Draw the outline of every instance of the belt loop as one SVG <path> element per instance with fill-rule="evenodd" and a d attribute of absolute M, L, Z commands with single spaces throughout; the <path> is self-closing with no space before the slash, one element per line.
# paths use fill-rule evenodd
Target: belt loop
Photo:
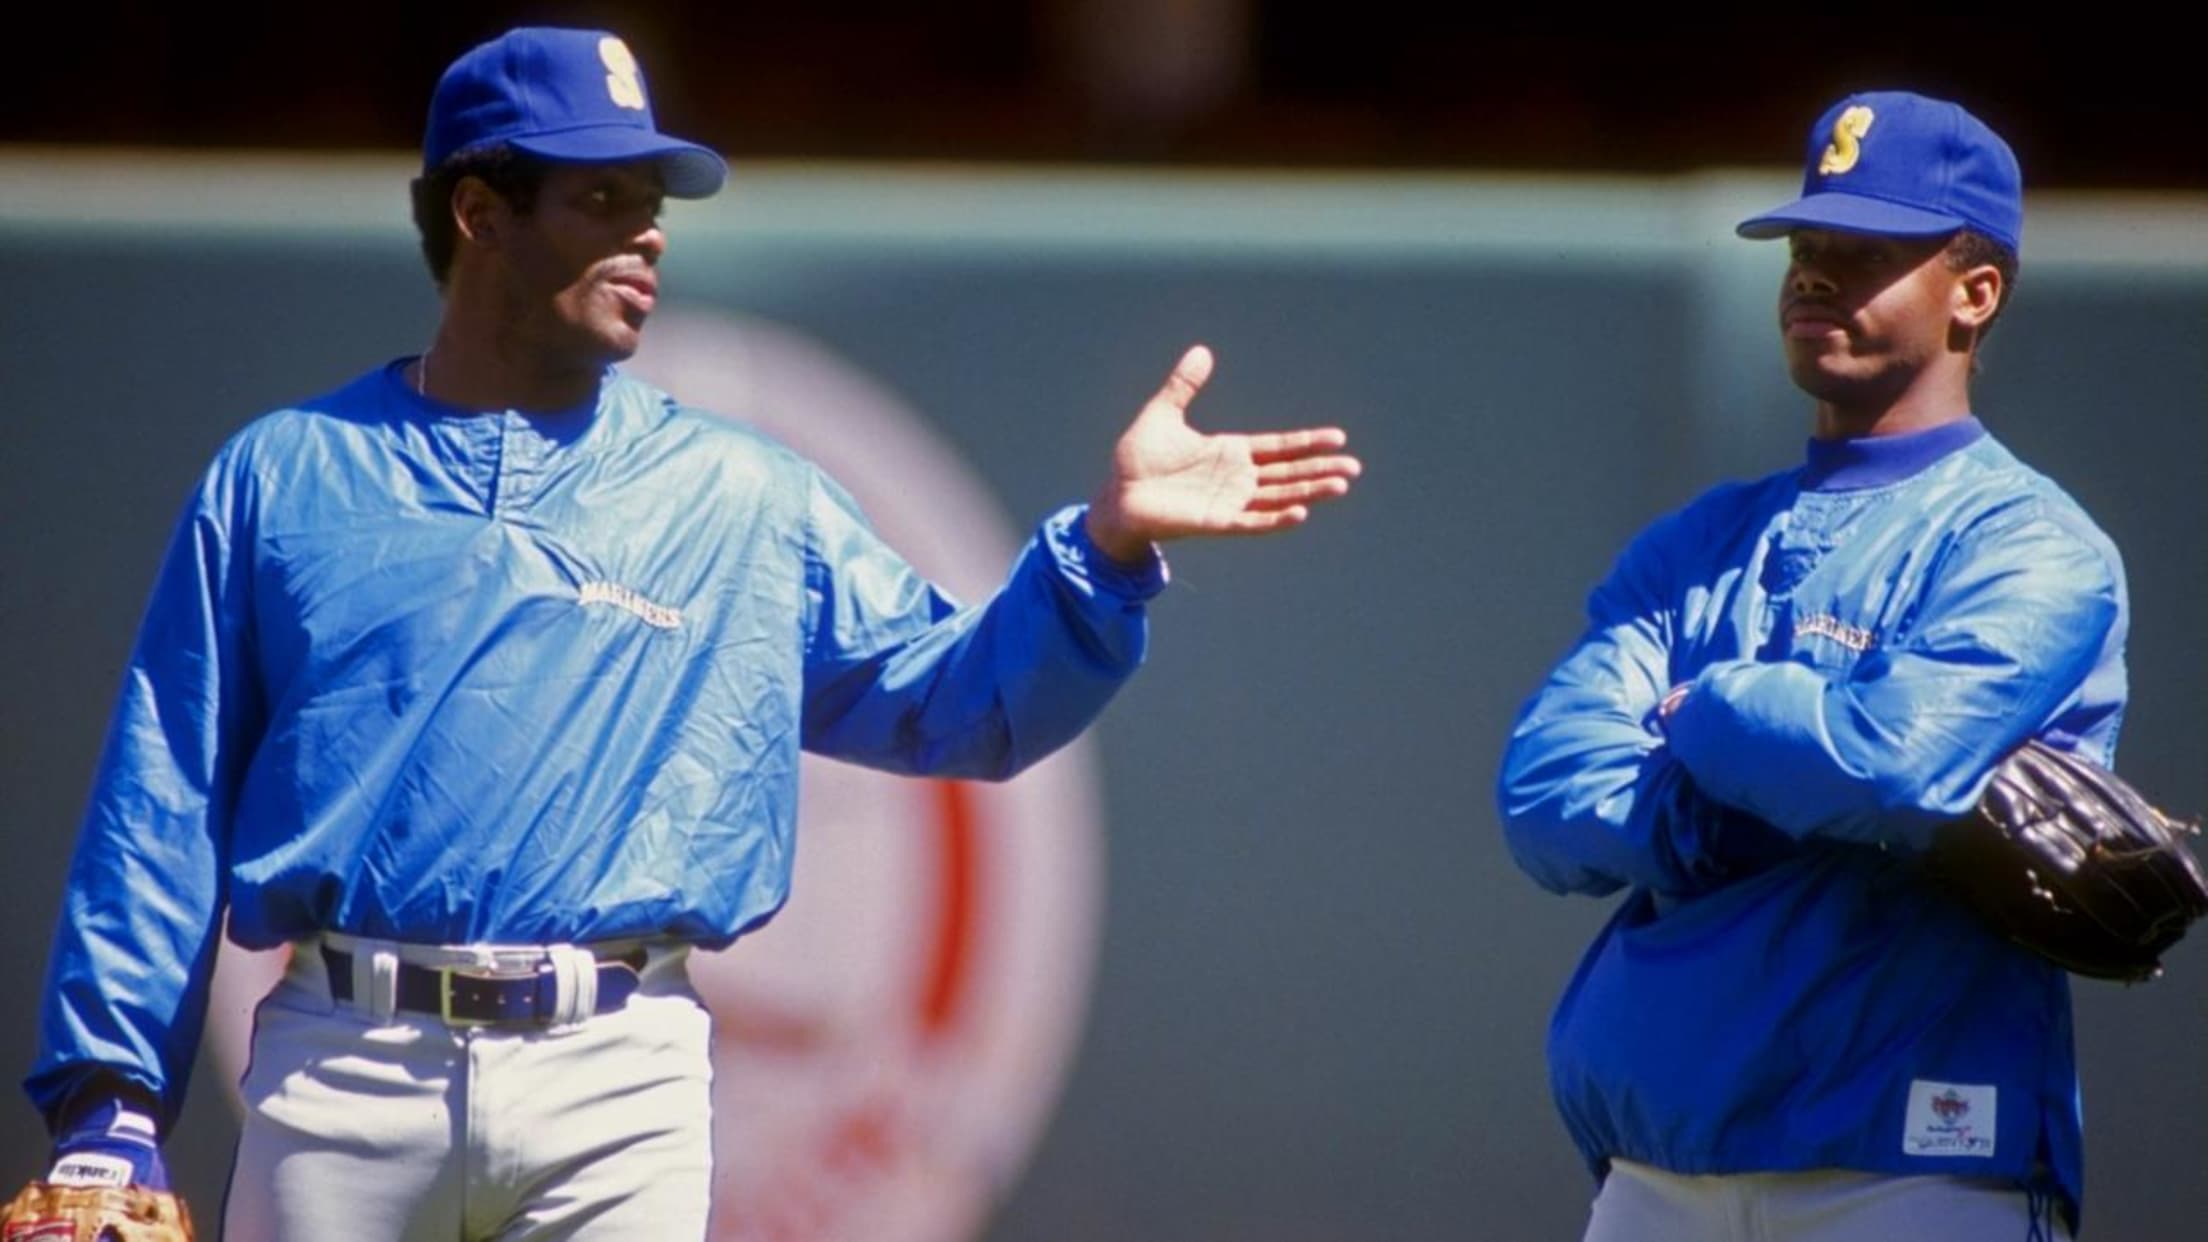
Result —
<path fill-rule="evenodd" d="M 391 941 L 355 940 L 351 953 L 353 1005 L 377 1025 L 386 1026 L 392 1023 L 397 1011 L 398 954 Z"/>
<path fill-rule="evenodd" d="M 568 1026 L 583 1022 L 596 1013 L 598 976 L 596 960 L 589 949 L 572 945 L 555 945 L 548 948 L 547 953 L 553 968 L 555 986 L 554 1007 L 549 1026 Z"/>

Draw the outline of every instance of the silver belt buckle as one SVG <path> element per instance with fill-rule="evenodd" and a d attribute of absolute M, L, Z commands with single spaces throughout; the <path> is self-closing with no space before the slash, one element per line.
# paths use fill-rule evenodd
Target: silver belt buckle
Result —
<path fill-rule="evenodd" d="M 484 1027 L 498 1025 L 498 1018 L 477 1018 L 455 1015 L 453 1011 L 453 982 L 456 977 L 492 981 L 527 978 L 538 972 L 504 972 L 467 966 L 436 967 L 439 981 L 440 1017 L 447 1026 Z"/>

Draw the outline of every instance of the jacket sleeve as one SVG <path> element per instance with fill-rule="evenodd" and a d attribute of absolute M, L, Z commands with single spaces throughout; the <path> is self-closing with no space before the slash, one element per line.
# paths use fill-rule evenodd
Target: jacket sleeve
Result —
<path fill-rule="evenodd" d="M 224 901 L 229 822 L 238 786 L 262 725 L 263 708 L 252 664 L 247 569 L 234 536 L 231 493 L 220 461 L 188 506 L 172 537 L 129 660 L 69 869 L 43 995 L 39 1050 L 25 1089 L 51 1124 L 83 1089 L 102 1079 L 144 1091 L 159 1103 L 164 1129 L 181 1107 L 200 1037 Z"/>
<path fill-rule="evenodd" d="M 1588 600 L 1589 627 L 1519 714 L 1505 750 L 1498 785 L 1498 804 L 1509 846 L 1519 866 L 1551 892 L 1602 895 L 1630 885 L 1680 897 L 1715 888 L 1772 856 L 1773 830 L 1709 800 L 1670 753 L 1652 718 L 1668 687 L 1673 618 L 1667 595 L 1666 543 L 1679 524 L 1674 518 L 1647 531 L 1631 545 Z"/>
<path fill-rule="evenodd" d="M 1802 662 L 1726 661 L 1704 669 L 1668 725 L 1671 747 L 1707 794 L 1769 821 L 1795 837 L 1815 835 L 1864 843 L 1922 845 L 1937 824 L 1969 810 L 1996 762 L 2072 704 L 2105 652 L 2121 643 L 2126 614 L 2121 569 L 2111 549 L 2088 539 L 2035 504 L 1979 523 L 1960 537 L 1928 585 L 1916 616 L 1895 646 L 1870 649 L 1845 671 L 1825 672 Z"/>
<path fill-rule="evenodd" d="M 921 577 L 873 533 L 846 492 L 815 471 L 807 547 L 807 636 L 803 738 L 806 749 L 868 766 L 903 773 L 1006 780 L 1078 736 L 1143 661 L 1147 631 L 1145 601 L 1163 589 L 1166 571 L 1160 557 L 1130 568 L 1111 561 L 1087 539 L 1083 507 L 1067 507 L 1046 520 L 1018 558 L 1005 585 L 983 606 L 961 608 Z"/>

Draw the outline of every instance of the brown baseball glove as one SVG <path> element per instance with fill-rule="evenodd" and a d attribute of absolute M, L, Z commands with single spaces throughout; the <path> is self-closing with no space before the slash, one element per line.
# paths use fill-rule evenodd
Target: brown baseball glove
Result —
<path fill-rule="evenodd" d="M 186 1206 L 176 1194 L 137 1186 L 63 1186 L 41 1180 L 31 1182 L 8 1204 L 0 1218 L 0 1242 L 193 1242 L 194 1234 Z"/>
<path fill-rule="evenodd" d="M 2189 839 L 2198 829 L 2162 811 L 2112 771 L 2034 740 L 2015 751 L 1997 769 L 1974 814 L 1943 828 L 1927 858 L 1934 872 L 2007 938 L 2074 972 L 2096 978 L 2137 982 L 2159 975 L 2161 955 L 2179 940 L 2192 922 L 2208 914 L 2208 876 L 2190 852 Z"/>

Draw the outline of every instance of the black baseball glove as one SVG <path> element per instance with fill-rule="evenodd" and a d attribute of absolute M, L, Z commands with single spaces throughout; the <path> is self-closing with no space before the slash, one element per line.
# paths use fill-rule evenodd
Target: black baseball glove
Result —
<path fill-rule="evenodd" d="M 2161 972 L 2160 958 L 2208 908 L 2208 883 L 2186 840 L 2200 830 L 2160 811 L 2112 771 L 2035 740 L 2014 751 L 1996 770 L 1973 814 L 1942 827 L 1926 859 L 1934 874 L 2008 939 L 2080 975 L 2131 982 L 2150 980 Z"/>

